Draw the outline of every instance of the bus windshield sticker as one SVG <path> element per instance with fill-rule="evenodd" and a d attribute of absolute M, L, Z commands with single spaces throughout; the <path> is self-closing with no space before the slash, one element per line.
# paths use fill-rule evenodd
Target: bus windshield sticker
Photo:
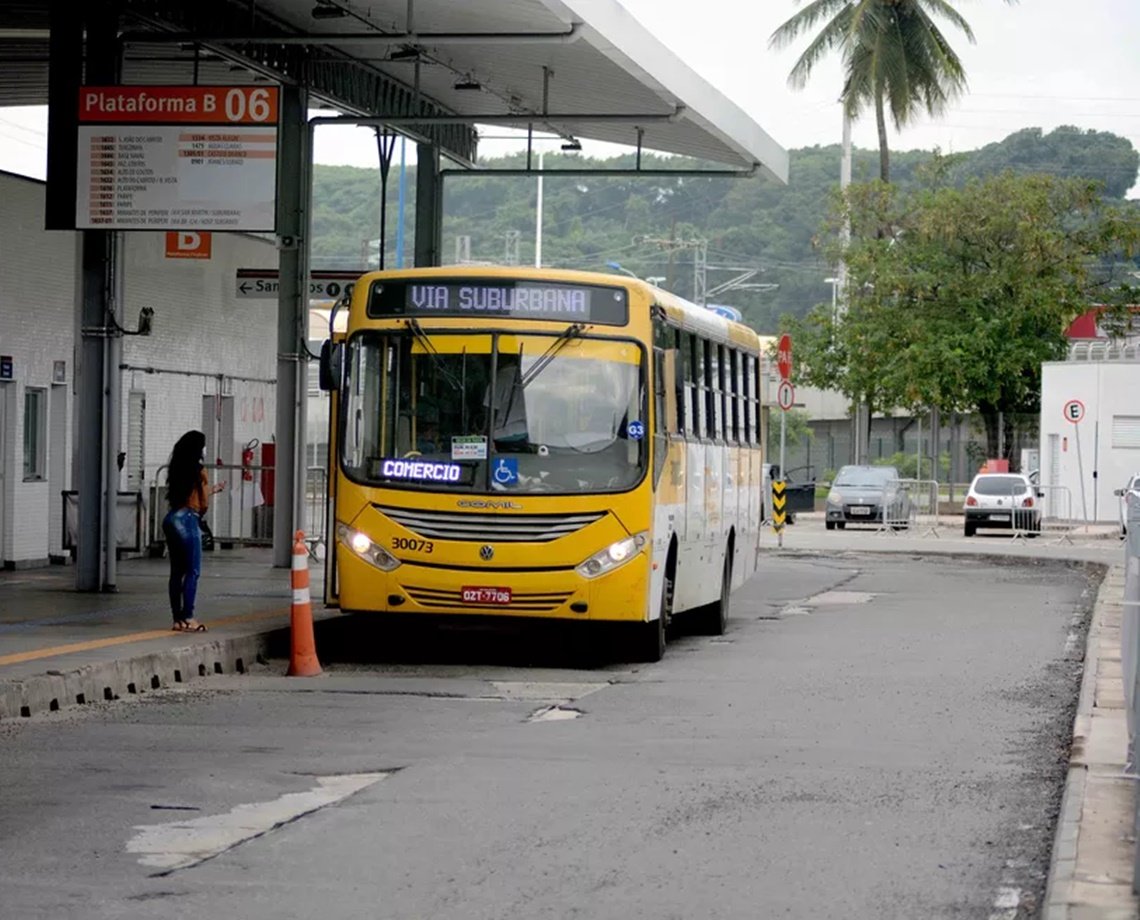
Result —
<path fill-rule="evenodd" d="M 628 319 L 628 297 L 625 288 L 542 281 L 476 279 L 457 280 L 441 279 L 433 282 L 377 281 L 372 284 L 367 305 L 367 315 L 372 318 L 440 316 L 445 317 L 465 317 L 478 316 L 504 318 L 546 320 L 613 325 L 624 325 Z"/>
<path fill-rule="evenodd" d="M 493 474 L 493 479 L 496 484 L 502 486 L 517 485 L 519 481 L 519 462 L 517 458 L 499 458 L 496 463 Z"/>
<path fill-rule="evenodd" d="M 457 463 L 440 462 L 415 459 L 382 458 L 373 461 L 378 470 L 379 478 L 400 480 L 454 484 L 467 483 L 471 481 L 470 468 Z"/>
<path fill-rule="evenodd" d="M 638 420 L 634 420 L 629 422 L 627 429 L 628 436 L 630 440 L 641 440 L 644 436 L 644 424 Z"/>
<path fill-rule="evenodd" d="M 488 455 L 487 438 L 483 436 L 456 436 L 451 439 L 451 455 L 453 460 L 486 460 Z"/>

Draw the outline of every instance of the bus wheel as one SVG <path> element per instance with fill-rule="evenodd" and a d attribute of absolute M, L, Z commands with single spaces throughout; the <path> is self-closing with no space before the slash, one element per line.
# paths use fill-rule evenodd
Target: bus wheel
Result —
<path fill-rule="evenodd" d="M 722 586 L 719 601 L 700 609 L 697 613 L 697 628 L 701 634 L 719 636 L 725 633 L 729 617 L 732 574 L 732 559 L 730 551 L 726 551 L 724 566 L 722 576 Z"/>

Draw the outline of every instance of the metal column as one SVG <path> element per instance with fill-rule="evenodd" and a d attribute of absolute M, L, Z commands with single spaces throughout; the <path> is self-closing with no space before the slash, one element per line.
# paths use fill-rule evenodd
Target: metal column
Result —
<path fill-rule="evenodd" d="M 106 401 L 107 337 L 111 268 L 115 255 L 114 235 L 109 231 L 83 231 L 78 308 L 80 336 L 76 364 L 76 458 L 73 480 L 78 493 L 76 590 L 97 592 L 103 585 L 104 494 L 113 473 L 104 466 L 104 418 Z M 86 8 L 85 82 L 91 84 L 117 84 L 119 59 L 117 6 L 113 4 L 92 4 Z M 74 40 L 71 25 L 63 26 L 55 10 L 64 4 L 53 4 L 52 27 L 64 27 L 64 36 L 59 46 L 53 43 L 51 68 L 62 67 L 60 83 L 53 83 L 52 105 L 66 105 L 65 111 L 73 111 L 79 82 L 67 87 L 69 66 L 60 59 Z M 59 134 L 54 134 L 53 141 L 63 142 Z M 69 144 L 75 145 L 74 129 Z M 72 79 L 79 75 L 71 70 Z"/>
<path fill-rule="evenodd" d="M 306 117 L 307 93 L 298 86 L 282 86 L 278 153 L 277 234 L 280 249 L 278 308 L 275 477 L 273 543 L 274 566 L 290 567 L 294 532 L 303 520 L 303 504 L 305 492 L 305 406 L 307 391 L 305 333 L 308 318 L 307 263 L 308 240 L 304 238 L 307 177 L 311 169 L 308 126 Z"/>
<path fill-rule="evenodd" d="M 418 267 L 440 265 L 442 246 L 442 177 L 440 173 L 440 153 L 438 147 L 425 144 L 417 144 L 417 158 L 414 265 Z"/>

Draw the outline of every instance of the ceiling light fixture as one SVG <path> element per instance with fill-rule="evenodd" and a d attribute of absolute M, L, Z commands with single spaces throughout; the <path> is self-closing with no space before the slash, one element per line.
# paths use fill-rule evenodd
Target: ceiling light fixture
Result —
<path fill-rule="evenodd" d="M 311 17 L 318 20 L 325 19 L 343 18 L 348 15 L 348 11 L 336 5 L 318 3 L 311 11 Z"/>
<path fill-rule="evenodd" d="M 404 46 L 391 52 L 387 59 L 391 61 L 399 61 L 418 60 L 421 54 L 420 49 L 414 46 Z"/>
<path fill-rule="evenodd" d="M 454 85 L 453 89 L 460 91 L 477 91 L 483 89 L 480 83 L 469 76 L 465 76 L 457 81 Z"/>

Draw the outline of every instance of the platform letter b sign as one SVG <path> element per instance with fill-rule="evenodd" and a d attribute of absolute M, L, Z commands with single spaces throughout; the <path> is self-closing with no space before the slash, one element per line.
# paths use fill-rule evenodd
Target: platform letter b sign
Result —
<path fill-rule="evenodd" d="M 198 259 L 207 259 L 211 257 L 212 240 L 211 233 L 204 231 L 169 231 L 166 235 L 166 250 L 165 254 L 167 258 Z"/>

